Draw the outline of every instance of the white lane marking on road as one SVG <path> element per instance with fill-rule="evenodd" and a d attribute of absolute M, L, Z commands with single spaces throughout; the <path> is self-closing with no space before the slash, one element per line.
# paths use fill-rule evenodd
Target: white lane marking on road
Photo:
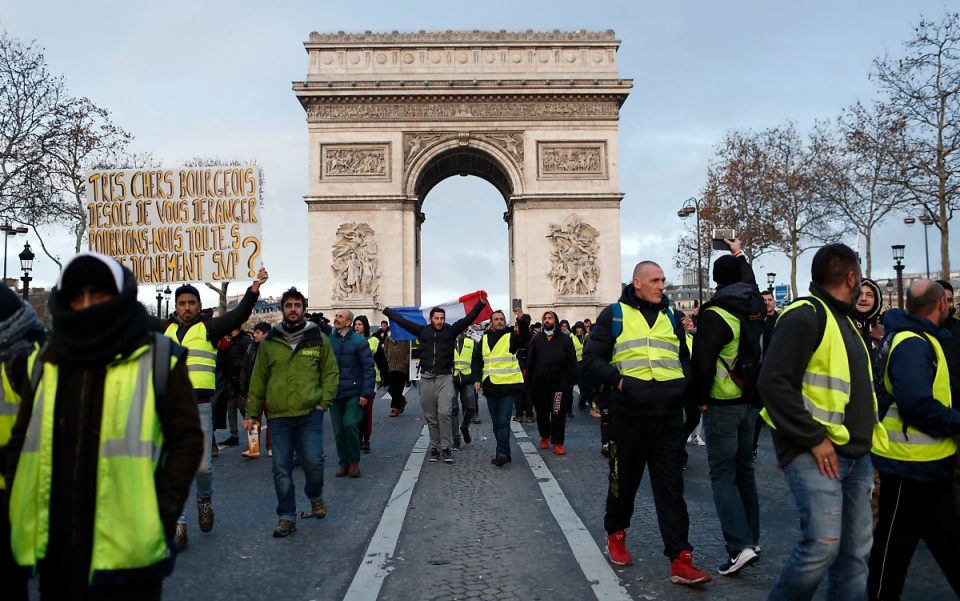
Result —
<path fill-rule="evenodd" d="M 585 526 L 570 504 L 556 480 L 519 423 L 511 421 L 511 429 L 532 471 L 537 479 L 545 500 L 562 531 L 574 556 L 598 600 L 632 600 L 629 595 Z"/>
<path fill-rule="evenodd" d="M 391 494 L 376 530 L 367 548 L 362 561 L 344 597 L 344 601 L 375 601 L 378 597 L 385 578 L 390 572 L 386 566 L 394 553 L 413 491 L 418 480 L 430 439 L 427 426 L 424 426 L 414 446 L 403 470 Z"/>

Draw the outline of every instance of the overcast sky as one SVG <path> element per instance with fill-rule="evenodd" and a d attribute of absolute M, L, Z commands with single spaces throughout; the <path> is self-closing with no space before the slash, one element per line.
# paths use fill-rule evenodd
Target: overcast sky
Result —
<path fill-rule="evenodd" d="M 938 20 L 944 12 L 944 2 L 916 0 L 822 1 L 688 1 L 568 2 L 556 1 L 413 2 L 394 0 L 281 2 L 169 0 L 163 4 L 131 2 L 61 2 L 0 0 L 0 26 L 16 37 L 41 43 L 51 70 L 64 76 L 70 93 L 85 96 L 111 111 L 115 122 L 135 136 L 133 151 L 149 152 L 169 167 L 197 155 L 256 160 L 264 167 L 263 259 L 272 276 L 265 290 L 272 295 L 293 284 L 306 286 L 306 244 L 307 132 L 304 113 L 291 90 L 291 82 L 306 78 L 307 57 L 302 45 L 310 32 L 475 29 L 501 30 L 614 29 L 622 42 L 618 57 L 620 77 L 634 80 L 634 89 L 622 108 L 620 123 L 620 188 L 626 195 L 622 205 L 622 279 L 626 280 L 636 261 L 652 258 L 665 266 L 668 278 L 679 278 L 672 260 L 682 226 L 675 212 L 684 199 L 700 193 L 714 146 L 728 130 L 761 129 L 792 119 L 804 130 L 817 119 L 830 118 L 857 99 L 870 100 L 875 90 L 868 78 L 872 59 L 887 52 L 896 54 L 922 14 Z M 508 300 L 507 251 L 504 201 L 490 184 L 471 177 L 450 179 L 437 186 L 425 200 L 423 303 L 437 302 L 484 286 L 501 306 Z M 907 271 L 923 271 L 923 236 L 919 224 L 909 230 L 898 217 L 876 233 L 874 276 L 892 274 L 890 244 L 905 242 Z M 756 263 L 757 272 L 777 271 L 780 283 L 789 281 L 788 264 L 782 256 L 763 256 Z M 37 285 L 51 285 L 58 273 L 42 254 L 35 263 Z M 931 265 L 939 265 L 939 237 L 931 227 Z M 10 271 L 15 272 L 22 239 L 12 241 Z M 64 257 L 70 255 L 69 237 L 63 235 L 55 244 Z M 809 256 L 803 260 L 800 281 L 807 281 Z M 954 235 L 951 250 L 955 258 L 960 236 Z"/>

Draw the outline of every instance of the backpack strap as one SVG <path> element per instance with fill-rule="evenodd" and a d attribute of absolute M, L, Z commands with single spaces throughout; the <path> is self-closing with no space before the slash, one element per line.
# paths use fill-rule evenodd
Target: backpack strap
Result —
<path fill-rule="evenodd" d="M 621 335 L 623 328 L 623 314 L 622 307 L 619 302 L 611 304 L 612 315 L 611 334 L 614 341 Z"/>

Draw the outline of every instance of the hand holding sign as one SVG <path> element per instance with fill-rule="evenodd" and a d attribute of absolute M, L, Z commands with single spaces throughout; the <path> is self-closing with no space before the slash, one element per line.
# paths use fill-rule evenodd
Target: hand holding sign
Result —
<path fill-rule="evenodd" d="M 266 282 L 269 278 L 268 273 L 265 268 L 261 266 L 258 273 L 256 278 L 253 282 L 250 289 L 254 292 L 258 292 L 262 284 Z"/>

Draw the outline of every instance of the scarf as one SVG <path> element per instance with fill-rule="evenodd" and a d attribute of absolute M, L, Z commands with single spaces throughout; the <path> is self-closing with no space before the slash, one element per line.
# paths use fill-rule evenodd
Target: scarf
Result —
<path fill-rule="evenodd" d="M 294 351 L 302 340 L 307 332 L 318 327 L 314 322 L 303 320 L 295 324 L 288 324 L 285 322 L 281 322 L 274 326 L 274 330 L 281 339 Z"/>
<path fill-rule="evenodd" d="M 29 353 L 33 348 L 33 342 L 41 342 L 46 337 L 46 329 L 39 320 L 32 306 L 23 302 L 21 307 L 8 318 L 0 323 L 0 362 L 5 362 L 23 353 Z"/>

